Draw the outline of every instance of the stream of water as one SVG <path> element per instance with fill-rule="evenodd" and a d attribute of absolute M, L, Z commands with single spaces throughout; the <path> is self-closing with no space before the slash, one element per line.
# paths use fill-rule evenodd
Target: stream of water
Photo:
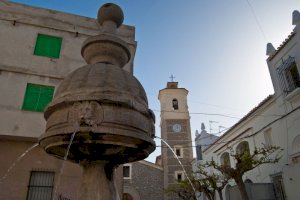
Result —
<path fill-rule="evenodd" d="M 76 129 L 72 135 L 67 148 L 65 155 L 63 159 L 62 165 L 59 172 L 58 177 L 58 179 L 55 186 L 53 196 L 53 198 L 51 199 L 55 200 L 56 195 L 58 187 L 59 187 L 60 183 L 61 176 L 63 172 L 65 164 L 65 160 L 66 161 L 68 157 L 69 151 L 73 142 L 75 136 L 78 131 Z"/>
<path fill-rule="evenodd" d="M 159 139 L 170 149 L 174 156 L 177 160 L 182 168 L 184 173 L 190 184 L 192 188 L 195 193 L 196 196 L 196 190 L 189 177 L 187 174 L 187 173 L 182 163 L 178 157 L 175 152 L 171 147 L 166 141 L 159 137 L 156 136 L 154 137 Z"/>
<path fill-rule="evenodd" d="M 24 156 L 30 152 L 32 150 L 40 144 L 38 143 L 36 143 L 30 147 L 16 159 L 8 169 L 6 173 L 5 173 L 3 177 L 1 177 L 0 182 L 0 184 L 3 183 L 3 182 L 7 177 L 18 162 L 20 162 Z"/>
<path fill-rule="evenodd" d="M 114 169 L 114 176 L 113 174 L 114 178 L 113 176 L 113 182 L 115 190 L 116 196 L 116 200 L 120 200 L 120 198 L 119 193 L 117 189 L 116 176 L 115 178 L 116 172 L 118 170 Z"/>

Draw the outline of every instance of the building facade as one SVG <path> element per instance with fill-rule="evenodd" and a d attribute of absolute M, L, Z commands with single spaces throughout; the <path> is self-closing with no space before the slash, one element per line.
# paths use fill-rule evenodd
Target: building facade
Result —
<path fill-rule="evenodd" d="M 203 160 L 203 152 L 212 144 L 216 141 L 219 137 L 213 134 L 207 132 L 205 126 L 203 122 L 201 125 L 201 130 L 200 134 L 196 129 L 195 136 L 196 154 L 196 158 L 192 160 L 192 169 L 196 176 L 197 176 L 198 166 L 201 164 L 203 164 L 207 161 Z M 197 193 L 196 195 L 198 200 L 204 200 L 206 199 L 204 193 Z M 199 174 L 198 173 L 198 178 L 200 178 Z"/>
<path fill-rule="evenodd" d="M 267 62 L 275 93 L 264 100 L 237 123 L 227 131 L 208 148 L 204 152 L 204 160 L 208 161 L 213 159 L 220 164 L 224 164 L 225 162 L 233 167 L 235 166 L 234 160 L 230 155 L 230 147 L 236 152 L 247 149 L 252 153 L 256 147 L 271 146 L 278 146 L 283 149 L 281 158 L 279 162 L 275 164 L 268 164 L 262 165 L 246 173 L 243 178 L 248 183 L 272 183 L 274 188 L 274 194 L 269 190 L 265 190 L 261 188 L 253 192 L 249 192 L 250 199 L 268 199 L 293 200 L 300 199 L 298 190 L 300 183 L 300 87 L 300 80 L 299 76 L 300 66 L 300 13 L 296 10 L 293 14 L 293 23 L 295 27 L 293 31 L 283 43 L 276 50 L 271 43 L 267 44 Z M 232 182 L 225 188 L 223 193 L 226 199 L 238 199 L 239 197 L 231 195 L 232 187 L 236 183 Z"/>
<path fill-rule="evenodd" d="M 187 100 L 188 91 L 184 88 L 178 88 L 178 82 L 168 82 L 166 88 L 159 91 L 159 99 L 161 107 L 161 138 L 168 143 L 172 151 L 168 147 L 163 141 L 162 144 L 162 161 L 164 176 L 164 188 L 167 189 L 169 185 L 181 180 L 185 179 L 185 173 L 174 155 L 174 152 L 178 158 L 181 162 L 188 174 L 192 171 L 191 166 L 191 162 L 193 158 L 192 145 L 191 139 L 190 118 L 188 109 Z M 176 199 L 177 197 L 173 196 L 169 196 L 165 195 L 165 199 Z"/>
<path fill-rule="evenodd" d="M 4 0 L 0 0 L 0 42 L 1 46 L 0 61 L 0 111 L 1 115 L 0 126 L 0 200 L 13 200 L 26 199 L 30 200 L 41 199 L 50 200 L 55 194 L 55 199 L 64 200 L 77 200 L 77 191 L 80 184 L 82 171 L 79 166 L 70 162 L 64 162 L 45 153 L 43 149 L 38 146 L 34 147 L 39 137 L 45 130 L 46 124 L 43 115 L 44 109 L 52 99 L 58 85 L 69 73 L 86 64 L 83 59 L 80 52 L 82 44 L 88 37 L 98 34 L 102 29 L 95 19 L 71 14 L 14 3 Z M 130 186 L 135 184 L 139 187 L 133 187 L 141 193 L 140 199 L 163 199 L 158 196 L 164 194 L 158 188 L 154 195 L 154 188 L 150 189 L 154 185 L 162 189 L 162 168 L 144 161 L 136 163 L 132 163 L 133 169 L 133 177 L 131 181 L 126 179 L 124 185 L 124 191 L 129 192 Z M 122 25 L 115 34 L 125 40 L 130 49 L 132 56 L 136 51 L 135 30 L 133 26 Z M 123 171 L 121 166 L 117 171 L 119 195 L 122 199 L 123 193 Z M 123 69 L 133 74 L 133 63 L 134 55 Z M 138 180 L 138 176 L 143 178 Z"/>
<path fill-rule="evenodd" d="M 204 123 L 202 123 L 201 126 L 201 132 L 199 133 L 197 129 L 195 135 L 195 136 L 196 154 L 197 152 L 196 159 L 196 160 L 201 162 L 203 159 L 203 151 L 205 151 L 210 145 L 216 141 L 219 137 L 213 134 L 207 132 Z"/>

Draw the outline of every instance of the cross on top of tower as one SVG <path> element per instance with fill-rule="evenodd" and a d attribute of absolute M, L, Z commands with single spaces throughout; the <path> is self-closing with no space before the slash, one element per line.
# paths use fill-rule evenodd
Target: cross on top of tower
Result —
<path fill-rule="evenodd" d="M 169 77 L 171 80 L 171 82 L 174 82 L 174 78 L 176 77 L 171 74 L 171 76 Z"/>

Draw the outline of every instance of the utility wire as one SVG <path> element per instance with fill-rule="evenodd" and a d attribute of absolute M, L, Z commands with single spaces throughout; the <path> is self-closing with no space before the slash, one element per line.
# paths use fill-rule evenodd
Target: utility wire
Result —
<path fill-rule="evenodd" d="M 191 112 L 175 111 L 163 110 L 153 109 L 154 112 L 160 112 L 158 113 L 164 112 L 181 113 L 186 113 L 194 115 L 199 115 L 216 116 L 231 118 L 236 119 L 240 119 L 243 117 L 239 117 L 227 114 L 215 113 L 196 112 Z M 283 116 L 278 114 L 264 115 L 259 115 L 255 114 L 251 116 L 271 117 L 278 117 Z"/>
<path fill-rule="evenodd" d="M 247 3 L 250 8 L 251 11 L 255 19 L 257 25 L 259 29 L 262 34 L 265 41 L 267 41 L 267 39 L 266 35 L 263 30 L 258 18 L 256 14 L 254 9 L 249 0 L 246 0 Z"/>
<path fill-rule="evenodd" d="M 243 140 L 252 136 L 254 135 L 247 135 L 247 136 L 239 138 L 233 139 L 229 141 L 220 141 L 215 143 L 207 144 L 203 144 L 199 146 L 209 146 L 213 144 L 213 145 L 217 144 L 221 144 L 228 143 L 234 141 L 238 141 Z M 197 147 L 197 145 L 188 145 L 186 146 L 181 146 L 182 148 Z M 169 147 L 158 145 L 156 147 L 168 148 Z M 174 146 L 178 145 L 179 146 L 182 144 L 177 144 Z M 189 143 L 191 143 L 190 141 Z M 186 144 L 188 144 L 187 142 Z"/>
<path fill-rule="evenodd" d="M 282 119 L 296 111 L 300 109 L 300 106 L 299 106 L 295 108 L 289 112 L 284 115 L 283 115 L 280 117 L 270 122 L 264 126 L 260 128 L 260 129 L 253 133 L 244 137 L 232 139 L 228 141 L 221 141 L 213 142 L 212 144 L 208 144 L 206 145 L 204 144 L 200 146 L 208 146 L 218 144 L 230 143 L 234 141 L 238 141 L 243 140 L 247 138 L 249 138 L 256 135 L 257 134 L 261 131 L 265 129 L 269 126 L 278 121 Z M 190 146 L 185 146 L 186 148 L 189 147 L 197 147 L 193 145 Z M 165 148 L 164 146 L 156 146 L 159 147 Z M 190 141 L 189 143 L 191 143 Z"/>
<path fill-rule="evenodd" d="M 197 114 L 201 115 L 216 116 L 226 117 L 229 118 L 240 119 L 240 117 L 233 116 L 224 114 L 216 113 L 212 113 L 196 112 L 190 112 L 176 111 L 160 110 L 153 109 L 154 112 L 167 112 L 182 113 Z"/>

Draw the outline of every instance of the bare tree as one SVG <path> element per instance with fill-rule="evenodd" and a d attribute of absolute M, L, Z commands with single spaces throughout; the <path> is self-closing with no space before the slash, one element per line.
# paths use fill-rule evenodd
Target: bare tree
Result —
<path fill-rule="evenodd" d="M 236 163 L 235 167 L 231 167 L 229 163 L 226 162 L 220 165 L 213 160 L 204 164 L 198 166 L 198 171 L 190 177 L 191 181 L 198 192 L 203 192 L 209 200 L 214 200 L 215 196 L 216 190 L 221 200 L 223 200 L 222 191 L 230 179 L 233 179 L 236 183 L 241 194 L 243 200 L 249 200 L 243 180 L 243 175 L 247 172 L 259 166 L 264 164 L 268 164 L 277 163 L 281 157 L 279 152 L 281 152 L 280 147 L 274 146 L 267 146 L 269 147 L 255 148 L 252 154 L 247 149 L 242 152 L 233 153 L 232 149 L 230 155 L 235 159 Z M 174 184 L 167 189 L 167 192 L 175 194 L 184 200 L 192 200 L 196 199 L 195 194 L 190 184 L 187 180 L 185 180 Z M 207 171 L 209 168 L 213 168 L 212 172 Z"/>
<path fill-rule="evenodd" d="M 199 176 L 198 180 L 199 182 L 203 181 L 208 183 L 210 189 L 215 195 L 215 191 L 217 191 L 218 194 L 220 199 L 223 200 L 223 198 L 222 191 L 227 184 L 229 180 L 229 179 L 220 172 L 215 172 L 217 171 L 212 172 L 208 172 L 206 169 L 211 166 L 206 165 L 199 165 L 198 167 L 198 171 L 195 173 Z"/>
<path fill-rule="evenodd" d="M 170 195 L 177 195 L 180 199 L 187 200 L 196 200 L 196 197 L 194 192 L 193 189 L 190 184 L 187 180 L 183 180 L 183 181 L 178 182 L 170 185 L 166 190 L 165 192 L 169 194 Z"/>
<path fill-rule="evenodd" d="M 206 163 L 207 166 L 210 166 L 216 169 L 229 179 L 233 179 L 236 183 L 241 194 L 243 200 L 249 200 L 244 182 L 243 181 L 243 175 L 247 172 L 263 164 L 276 163 L 278 162 L 281 157 L 280 154 L 280 147 L 274 146 L 267 146 L 269 147 L 255 148 L 255 149 L 251 155 L 250 150 L 246 150 L 242 152 L 234 153 L 231 150 L 231 156 L 235 159 L 236 163 L 236 167 L 231 167 L 230 165 L 226 164 L 221 165 L 217 164 L 214 160 L 211 161 Z"/>
<path fill-rule="evenodd" d="M 205 170 L 206 166 L 207 165 L 199 165 L 197 170 L 190 178 L 190 179 L 194 186 L 197 192 L 203 192 L 208 199 L 210 200 L 214 200 L 216 191 L 217 191 L 219 196 L 221 200 L 223 200 L 222 191 L 222 190 L 226 185 L 228 183 L 228 179 L 221 174 L 223 173 L 215 173 L 217 172 L 209 173 L 209 172 Z M 195 198 L 195 194 L 191 186 L 189 181 L 185 180 L 182 181 L 170 186 L 167 190 L 168 193 L 172 193 L 175 194 L 182 199 L 186 200 L 190 200 L 194 198 Z"/>

